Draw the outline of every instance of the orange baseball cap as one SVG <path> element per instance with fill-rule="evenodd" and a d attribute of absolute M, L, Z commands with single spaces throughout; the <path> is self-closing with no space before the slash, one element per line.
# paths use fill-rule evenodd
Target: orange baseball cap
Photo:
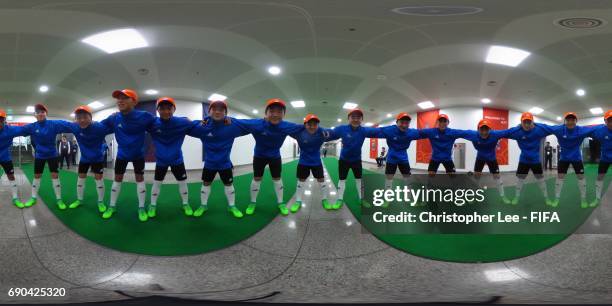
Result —
<path fill-rule="evenodd" d="M 607 110 L 604 116 L 604 119 L 607 120 L 610 118 L 612 118 L 612 110 L 608 110 L 608 112 Z"/>
<path fill-rule="evenodd" d="M 0 117 L 6 118 L 7 116 L 7 114 L 4 109 L 0 109 Z"/>
<path fill-rule="evenodd" d="M 396 121 L 406 118 L 409 118 L 407 119 L 411 120 L 411 116 L 406 112 L 403 112 L 399 113 L 396 117 Z"/>
<path fill-rule="evenodd" d="M 347 116 L 348 117 L 352 116 L 350 115 L 356 112 L 360 113 L 360 114 L 363 118 L 364 113 L 363 112 L 360 108 L 355 108 L 351 110 L 350 110 Z"/>
<path fill-rule="evenodd" d="M 272 106 L 273 105 L 279 105 L 283 107 L 284 108 L 286 108 L 286 104 L 282 99 L 276 98 L 271 98 L 273 99 L 269 99 L 266 103 L 265 109 L 266 107 L 266 109 Z"/>
<path fill-rule="evenodd" d="M 445 120 L 450 121 L 448 116 L 445 114 L 439 114 L 437 117 L 436 121 L 440 120 L 442 118 L 447 119 Z"/>
<path fill-rule="evenodd" d="M 306 123 L 312 120 L 314 120 L 318 122 L 320 122 L 320 119 L 314 114 L 308 114 L 304 119 L 304 123 Z"/>
<path fill-rule="evenodd" d="M 78 107 L 74 110 L 75 115 L 78 112 L 85 112 L 90 114 L 90 115 L 92 114 L 92 110 L 89 106 L 85 105 L 82 105 Z"/>
<path fill-rule="evenodd" d="M 130 98 L 134 101 L 136 102 L 138 101 L 138 97 L 137 93 L 134 90 L 130 89 L 125 89 L 121 90 L 116 90 L 112 93 L 112 97 L 117 99 L 118 98 L 122 95 L 128 96 Z"/>
<path fill-rule="evenodd" d="M 521 118 L 521 122 L 525 121 L 526 120 L 534 121 L 534 119 L 533 114 L 532 114 L 529 112 L 524 112 L 523 114 L 522 112 Z"/>
<path fill-rule="evenodd" d="M 160 98 L 159 98 L 156 103 L 156 107 L 159 107 L 160 104 L 164 102 L 166 102 L 172 104 L 172 107 L 173 105 L 175 109 L 176 108 L 176 104 L 173 98 L 165 96 Z"/>
<path fill-rule="evenodd" d="M 43 104 L 39 103 L 34 106 L 35 111 L 38 110 L 42 109 L 43 110 L 46 112 L 48 112 L 48 110 L 46 106 Z"/>
<path fill-rule="evenodd" d="M 576 113 L 572 112 L 566 112 L 563 117 L 565 119 L 570 116 L 572 116 L 576 118 L 577 120 L 578 118 L 578 117 Z"/>
<path fill-rule="evenodd" d="M 216 104 L 221 104 L 225 109 L 227 112 L 227 103 L 225 101 L 217 100 L 215 101 L 211 101 L 209 105 L 209 112 L 211 108 Z"/>
<path fill-rule="evenodd" d="M 478 122 L 478 128 L 479 130 L 482 126 L 486 126 L 490 128 L 491 128 L 491 124 L 488 120 L 484 119 L 483 119 Z"/>

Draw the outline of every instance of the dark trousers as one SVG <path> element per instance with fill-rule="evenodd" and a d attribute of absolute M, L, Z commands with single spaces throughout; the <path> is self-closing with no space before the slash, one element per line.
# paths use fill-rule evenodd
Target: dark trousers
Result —
<path fill-rule="evenodd" d="M 70 157 L 68 153 L 62 153 L 59 157 L 60 165 L 60 169 L 63 168 L 63 165 L 65 159 L 67 165 L 67 169 L 71 168 L 70 167 Z"/>
<path fill-rule="evenodd" d="M 544 168 L 545 170 L 549 170 L 552 169 L 552 156 L 548 155 L 546 155 L 545 158 Z"/>

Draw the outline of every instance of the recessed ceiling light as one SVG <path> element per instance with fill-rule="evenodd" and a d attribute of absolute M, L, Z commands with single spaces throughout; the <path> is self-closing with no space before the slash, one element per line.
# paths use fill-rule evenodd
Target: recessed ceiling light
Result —
<path fill-rule="evenodd" d="M 576 93 L 577 96 L 584 96 L 586 93 L 584 89 L 577 89 L 575 93 Z"/>
<path fill-rule="evenodd" d="M 9 121 L 12 121 L 13 120 L 13 116 L 12 115 L 8 115 L 6 119 Z"/>
<path fill-rule="evenodd" d="M 353 102 L 345 102 L 343 106 L 344 109 L 354 109 L 359 105 Z"/>
<path fill-rule="evenodd" d="M 122 51 L 138 48 L 147 47 L 148 43 L 140 33 L 134 29 L 128 28 L 126 29 L 120 29 L 99 33 L 82 39 L 82 42 L 86 43 L 102 50 L 105 52 L 110 54 Z"/>
<path fill-rule="evenodd" d="M 220 94 L 214 93 L 208 97 L 208 100 L 211 101 L 224 101 L 228 98 L 225 96 Z"/>
<path fill-rule="evenodd" d="M 26 112 L 30 113 L 34 113 L 35 109 L 34 106 L 27 106 L 26 108 Z"/>
<path fill-rule="evenodd" d="M 491 100 L 487 98 L 483 98 L 482 100 L 481 98 L 481 102 L 485 104 L 487 104 L 491 103 Z"/>
<path fill-rule="evenodd" d="M 282 71 L 280 67 L 276 66 L 271 66 L 268 68 L 268 72 L 272 75 L 279 75 Z"/>
<path fill-rule="evenodd" d="M 367 122 L 366 121 L 365 126 L 373 126 L 373 123 L 369 122 Z"/>
<path fill-rule="evenodd" d="M 338 122 L 342 122 L 342 119 L 338 118 L 337 121 Z"/>
<path fill-rule="evenodd" d="M 421 109 L 426 109 L 433 108 L 435 105 L 430 101 L 424 101 L 417 104 Z"/>
<path fill-rule="evenodd" d="M 44 93 L 48 92 L 49 88 L 47 85 L 41 85 L 39 88 L 39 92 Z"/>
<path fill-rule="evenodd" d="M 543 112 L 543 109 L 539 107 L 532 107 L 529 111 L 530 113 L 535 114 L 539 114 Z"/>
<path fill-rule="evenodd" d="M 296 108 L 301 108 L 305 107 L 305 102 L 300 100 L 296 101 L 292 101 L 290 102 L 293 107 Z"/>
<path fill-rule="evenodd" d="M 155 95 L 159 93 L 158 90 L 153 89 L 149 89 L 145 91 L 145 94 L 150 95 Z"/>
<path fill-rule="evenodd" d="M 603 113 L 603 109 L 600 107 L 594 107 L 596 108 L 592 108 L 591 107 L 590 112 L 595 115 L 601 114 Z"/>
<path fill-rule="evenodd" d="M 489 50 L 486 58 L 486 62 L 489 63 L 498 64 L 507 66 L 514 67 L 518 66 L 522 61 L 530 55 L 530 52 L 523 50 L 509 47 L 501 46 L 491 46 Z"/>
<path fill-rule="evenodd" d="M 387 118 L 391 118 L 392 116 L 393 115 L 389 113 L 386 115 Z"/>
<path fill-rule="evenodd" d="M 257 109 L 253 109 L 252 113 L 254 114 L 258 114 L 258 110 Z"/>
<path fill-rule="evenodd" d="M 556 118 L 557 121 L 562 121 L 562 117 L 558 116 Z"/>
<path fill-rule="evenodd" d="M 98 101 L 94 101 L 90 103 L 87 105 L 94 109 L 98 109 L 104 106 L 104 104 Z"/>
<path fill-rule="evenodd" d="M 74 115 L 76 114 L 72 113 L 71 112 L 70 117 L 74 117 L 73 118 L 76 116 Z"/>

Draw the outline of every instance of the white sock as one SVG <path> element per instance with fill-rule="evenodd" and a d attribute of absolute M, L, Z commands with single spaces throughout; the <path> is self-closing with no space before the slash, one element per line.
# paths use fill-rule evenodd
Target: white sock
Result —
<path fill-rule="evenodd" d="M 547 197 L 548 199 L 548 193 L 549 189 L 548 185 L 544 179 L 545 178 L 539 178 L 541 179 L 536 178 L 536 183 L 538 187 L 543 193 L 546 199 Z"/>
<path fill-rule="evenodd" d="M 297 202 L 301 202 L 302 200 L 303 188 L 302 184 L 305 183 L 298 180 L 296 190 L 296 200 Z"/>
<path fill-rule="evenodd" d="M 361 179 L 355 179 L 356 185 L 357 190 L 359 199 L 361 200 L 363 198 L 362 181 Z"/>
<path fill-rule="evenodd" d="M 516 198 L 520 198 L 521 191 L 524 185 L 524 179 L 519 178 L 517 183 L 516 190 L 516 194 L 515 196 Z"/>
<path fill-rule="evenodd" d="M 186 180 L 184 180 L 178 182 L 179 190 L 180 195 L 182 199 L 182 203 L 183 205 L 187 205 L 188 203 L 188 189 Z"/>
<path fill-rule="evenodd" d="M 121 190 L 122 182 L 113 181 L 111 189 L 111 194 L 110 205 L 111 207 L 115 207 L 116 205 L 118 196 Z"/>
<path fill-rule="evenodd" d="M 328 199 L 329 189 L 329 185 L 326 183 L 328 182 L 322 181 L 324 182 L 319 182 L 320 190 L 321 194 L 321 198 L 322 200 L 326 200 Z"/>
<path fill-rule="evenodd" d="M 85 182 L 86 178 L 84 178 L 78 177 L 77 182 L 77 198 L 79 201 L 83 201 L 84 195 Z"/>
<path fill-rule="evenodd" d="M 603 183 L 605 179 L 605 178 L 601 180 L 597 179 L 596 182 L 596 192 L 595 190 L 596 195 L 596 199 L 599 200 L 602 198 L 602 192 Z"/>
<path fill-rule="evenodd" d="M 201 188 L 201 205 L 203 206 L 207 206 L 208 197 L 209 197 L 211 185 L 206 186 L 203 184 Z"/>
<path fill-rule="evenodd" d="M 583 177 L 582 179 L 578 179 L 578 186 L 580 194 L 580 198 L 582 199 L 586 199 L 586 179 Z"/>
<path fill-rule="evenodd" d="M 139 205 L 139 208 L 144 208 L 145 206 L 146 186 L 144 181 L 140 182 L 137 182 L 137 193 Z"/>
<path fill-rule="evenodd" d="M 31 197 L 36 199 L 38 194 L 38 190 L 40 186 L 40 178 L 35 178 L 33 179 L 32 188 L 32 193 Z"/>
<path fill-rule="evenodd" d="M 337 193 L 337 199 L 342 201 L 345 188 L 345 180 L 339 180 L 338 184 Z"/>
<path fill-rule="evenodd" d="M 555 180 L 555 198 L 558 199 L 560 198 L 561 192 L 563 186 L 563 182 L 564 180 L 557 177 Z"/>
<path fill-rule="evenodd" d="M 151 203 L 150 203 L 152 206 L 156 206 L 160 191 L 161 187 L 163 181 L 154 180 L 151 193 Z"/>
<path fill-rule="evenodd" d="M 501 197 L 504 197 L 505 195 L 504 186 L 503 181 L 501 177 L 497 178 L 493 178 L 496 180 L 498 188 L 498 191 Z"/>
<path fill-rule="evenodd" d="M 101 180 L 95 180 L 97 192 L 98 198 L 98 202 L 103 202 L 104 200 L 104 184 L 103 179 L 99 179 Z"/>
<path fill-rule="evenodd" d="M 255 203 L 257 199 L 258 191 L 259 193 L 260 185 L 261 181 L 258 181 L 254 180 L 251 182 L 250 193 L 250 201 L 251 203 Z"/>
<path fill-rule="evenodd" d="M 18 189 L 17 185 L 16 180 L 12 180 L 11 183 L 12 198 L 14 199 L 18 199 Z"/>
<path fill-rule="evenodd" d="M 385 181 L 385 186 L 384 186 L 386 190 L 391 190 L 392 188 L 393 180 L 391 179 L 386 178 Z"/>
<path fill-rule="evenodd" d="M 229 185 L 231 186 L 224 186 L 225 194 L 227 198 L 229 207 L 230 206 L 235 206 L 235 190 L 233 185 Z"/>
<path fill-rule="evenodd" d="M 59 180 L 60 179 L 52 179 L 52 182 L 55 196 L 56 200 L 61 200 L 61 186 Z"/>
<path fill-rule="evenodd" d="M 283 202 L 283 187 L 282 180 L 278 179 L 280 180 L 274 180 L 274 186 L 277 199 L 277 201 L 279 204 Z"/>

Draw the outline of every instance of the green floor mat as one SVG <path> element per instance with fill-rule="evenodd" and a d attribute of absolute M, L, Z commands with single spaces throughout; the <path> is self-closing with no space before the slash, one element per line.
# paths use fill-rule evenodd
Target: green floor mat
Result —
<path fill-rule="evenodd" d="M 227 210 L 227 203 L 221 182 L 216 179 L 212 185 L 211 194 L 208 202 L 209 210 L 200 218 L 186 217 L 181 208 L 181 201 L 177 184 L 163 184 L 158 201 L 157 216 L 146 222 L 139 222 L 137 215 L 138 204 L 135 183 L 124 183 L 117 204 L 118 210 L 112 218 L 107 220 L 102 219 L 97 209 L 95 183 L 92 177 L 87 177 L 84 204 L 75 209 L 59 210 L 55 204 L 49 171 L 44 169 L 39 195 L 53 213 L 68 227 L 85 238 L 101 245 L 121 251 L 149 255 L 188 255 L 209 252 L 233 245 L 251 236 L 266 226 L 278 214 L 278 210 L 272 181 L 267 170 L 261 185 L 261 190 L 258 197 L 258 205 L 254 215 L 246 215 L 241 219 L 234 218 Z M 253 175 L 252 173 L 234 177 L 234 183 L 236 194 L 236 205 L 244 212 L 249 202 L 250 185 Z M 76 199 L 77 173 L 62 170 L 59 175 L 62 186 L 62 199 L 68 204 Z M 294 194 L 296 184 L 295 173 L 298 161 L 293 161 L 283 165 L 284 196 L 287 201 Z M 200 191 L 201 183 L 188 183 L 190 205 L 195 209 L 200 205 Z M 25 163 L 22 168 L 29 180 L 33 180 L 33 166 Z M 108 203 L 112 181 L 105 179 L 105 203 Z M 147 184 L 147 204 L 149 200 L 151 185 Z"/>
<path fill-rule="evenodd" d="M 405 235 L 374 235 L 379 239 L 393 247 L 411 254 L 431 259 L 455 262 L 466 262 L 470 263 L 503 261 L 531 255 L 546 249 L 564 240 L 568 235 L 548 234 L 532 235 L 526 234 L 407 234 Z M 358 200 L 352 171 L 347 178 L 346 189 L 344 200 L 356 219 L 360 220 L 361 210 Z M 336 158 L 325 158 L 324 163 L 332 180 L 337 184 L 338 178 L 338 163 Z M 531 187 L 525 186 L 523 198 L 535 197 L 528 192 L 537 192 L 535 186 Z M 594 178 L 597 166 L 587 165 L 586 174 Z M 374 173 L 365 169 L 363 173 Z"/>

